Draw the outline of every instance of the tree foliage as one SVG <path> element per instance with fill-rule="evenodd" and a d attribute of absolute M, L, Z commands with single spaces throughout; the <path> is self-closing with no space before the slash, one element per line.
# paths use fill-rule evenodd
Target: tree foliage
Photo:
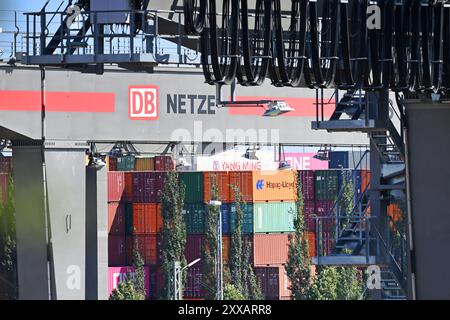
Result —
<path fill-rule="evenodd" d="M 289 242 L 288 261 L 285 267 L 286 269 L 287 275 L 291 283 L 292 298 L 295 300 L 306 300 L 309 298 L 308 293 L 310 289 L 312 281 L 311 276 L 311 267 L 309 251 L 309 243 L 305 225 L 304 212 L 304 199 L 302 189 L 302 183 L 297 174 L 296 175 L 297 192 L 296 199 L 296 215 L 294 218 L 294 234 L 289 236 Z"/>
<path fill-rule="evenodd" d="M 185 185 L 179 181 L 179 176 L 177 172 L 171 170 L 167 175 L 161 197 L 161 208 L 163 219 L 163 226 L 161 234 L 162 242 L 162 268 L 164 283 L 164 287 L 160 294 L 160 298 L 168 300 L 173 299 L 173 292 L 171 292 L 171 285 L 173 265 L 174 261 L 180 261 L 182 268 L 187 264 L 184 256 L 184 252 L 186 244 L 186 225 L 183 212 L 185 193 Z"/>
<path fill-rule="evenodd" d="M 339 201 L 341 221 L 341 228 L 344 228 L 348 222 L 349 215 L 351 215 L 355 205 L 355 190 L 353 180 L 351 176 L 348 176 L 352 173 L 345 170 L 341 170 L 342 185 L 343 191 L 342 189 L 342 194 Z"/>
<path fill-rule="evenodd" d="M 203 278 L 202 284 L 205 294 L 205 299 L 210 300 L 216 299 L 217 277 L 215 270 L 217 251 L 217 247 L 218 235 L 217 231 L 218 225 L 219 207 L 208 204 L 205 219 L 205 238 L 203 246 L 203 252 L 202 256 L 203 262 Z M 211 200 L 219 200 L 219 193 L 217 179 L 217 175 L 213 174 L 212 176 L 211 189 Z"/>
<path fill-rule="evenodd" d="M 251 258 L 252 250 L 250 242 L 243 241 L 243 211 L 246 204 L 242 197 L 239 188 L 235 186 L 231 186 L 234 193 L 234 202 L 236 213 L 235 224 L 231 239 L 230 250 L 230 259 L 229 266 L 231 278 L 231 282 L 237 291 L 238 290 L 246 299 L 253 300 L 262 300 L 263 298 L 261 287 L 251 264 Z"/>
<path fill-rule="evenodd" d="M 232 284 L 226 284 L 224 288 L 224 300 L 246 300 L 245 296 Z"/>
<path fill-rule="evenodd" d="M 358 300 L 363 293 L 364 289 L 364 283 L 362 274 L 357 268 L 353 266 L 347 267 L 338 267 L 337 270 L 338 274 L 337 297 L 338 300 Z"/>
<path fill-rule="evenodd" d="M 0 203 L 0 275 L 2 278 L 0 281 L 0 299 L 7 299 L 9 300 L 17 298 L 17 267 L 16 244 L 16 229 L 15 216 L 14 193 L 14 185 L 12 175 L 9 175 L 8 189 L 8 193 L 6 196 L 6 202 L 3 204 Z M 1 199 L 4 195 L 0 195 Z"/>
<path fill-rule="evenodd" d="M 314 300 L 336 300 L 338 296 L 337 291 L 339 279 L 339 275 L 335 267 L 319 266 L 317 269 L 317 275 L 313 284 L 309 291 L 309 299 Z"/>

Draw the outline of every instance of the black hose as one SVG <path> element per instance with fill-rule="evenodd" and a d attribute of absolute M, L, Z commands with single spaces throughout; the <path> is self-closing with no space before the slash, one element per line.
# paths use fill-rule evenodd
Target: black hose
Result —
<path fill-rule="evenodd" d="M 185 26 L 185 30 L 187 34 L 196 35 L 200 35 L 204 29 L 206 22 L 207 0 L 184 0 L 184 8 Z"/>

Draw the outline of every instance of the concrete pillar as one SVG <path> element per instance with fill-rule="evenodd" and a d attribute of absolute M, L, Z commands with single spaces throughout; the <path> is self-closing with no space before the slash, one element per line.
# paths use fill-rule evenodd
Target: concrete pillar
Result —
<path fill-rule="evenodd" d="M 449 274 L 450 258 L 450 252 L 449 248 L 450 238 L 450 151 L 447 140 L 450 135 L 450 109 L 448 104 L 435 103 L 416 100 L 406 101 L 406 109 L 408 125 L 407 138 L 407 158 L 409 169 L 408 181 L 410 186 L 410 216 L 412 241 L 411 252 L 412 271 L 415 277 L 415 298 L 420 299 L 450 299 L 450 278 Z"/>
<path fill-rule="evenodd" d="M 15 144 L 13 147 L 13 176 L 15 188 L 15 199 L 17 246 L 18 292 L 20 300 L 45 300 L 49 299 L 49 280 L 47 252 L 47 235 L 44 208 L 44 191 L 42 157 L 40 145 L 21 145 Z"/>
<path fill-rule="evenodd" d="M 100 168 L 87 167 L 86 170 L 86 300 L 108 300 L 108 229 L 107 196 L 107 171 L 106 167 Z"/>

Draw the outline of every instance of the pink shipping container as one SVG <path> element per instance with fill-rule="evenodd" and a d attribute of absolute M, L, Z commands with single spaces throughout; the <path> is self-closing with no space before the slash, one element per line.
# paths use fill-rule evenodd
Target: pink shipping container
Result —
<path fill-rule="evenodd" d="M 10 157 L 0 157 L 0 173 L 11 173 L 12 169 L 12 158 Z"/>
<path fill-rule="evenodd" d="M 315 189 L 314 191 L 315 178 L 314 171 L 310 170 L 301 170 L 303 171 L 299 171 L 299 178 L 301 182 L 302 186 L 302 191 L 304 198 L 305 201 L 313 201 L 315 197 Z"/>
<path fill-rule="evenodd" d="M 255 234 L 253 237 L 253 250 L 254 258 L 253 256 L 255 266 L 266 266 L 281 265 L 286 263 L 288 259 L 288 234 Z"/>
<path fill-rule="evenodd" d="M 160 203 L 160 197 L 164 184 L 166 174 L 163 172 L 133 172 L 132 177 L 132 184 L 133 202 L 140 203 Z"/>
<path fill-rule="evenodd" d="M 155 159 L 155 170 L 158 171 L 173 171 L 175 168 L 174 162 L 171 157 L 172 156 L 156 156 Z"/>
<path fill-rule="evenodd" d="M 189 298 L 201 298 L 204 296 L 202 286 L 202 269 L 201 265 L 196 265 L 190 268 L 188 268 L 187 273 L 186 281 L 184 289 L 184 297 Z"/>
<path fill-rule="evenodd" d="M 7 202 L 9 189 L 9 174 L 0 173 L 0 204 L 4 204 Z"/>
<path fill-rule="evenodd" d="M 125 174 L 122 172 L 108 172 L 107 176 L 108 192 L 108 201 L 111 202 L 117 202 L 122 201 L 125 191 Z"/>
<path fill-rule="evenodd" d="M 112 202 L 108 203 L 108 228 L 109 234 L 114 235 L 124 235 L 125 233 L 125 208 L 123 204 L 118 202 Z"/>
<path fill-rule="evenodd" d="M 113 290 L 117 288 L 120 283 L 127 280 L 128 273 L 133 280 L 135 276 L 135 267 L 129 267 L 123 266 L 121 267 L 109 267 L 108 272 L 108 284 L 109 296 L 113 291 Z M 150 279 L 150 267 L 144 267 L 145 281 L 145 286 L 146 296 L 148 300 L 151 294 Z"/>
<path fill-rule="evenodd" d="M 189 263 L 197 259 L 202 258 L 202 254 L 203 250 L 202 248 L 204 239 L 204 235 L 188 235 L 184 254 L 187 261 L 187 263 Z"/>
<path fill-rule="evenodd" d="M 115 235 L 110 235 L 108 238 L 108 252 L 109 256 L 108 258 L 109 266 L 122 266 L 126 265 L 126 249 L 125 236 Z"/>

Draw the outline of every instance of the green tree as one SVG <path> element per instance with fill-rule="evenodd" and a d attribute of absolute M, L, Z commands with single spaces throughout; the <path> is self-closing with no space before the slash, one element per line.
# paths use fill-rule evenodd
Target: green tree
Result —
<path fill-rule="evenodd" d="M 314 300 L 337 300 L 337 291 L 339 279 L 339 275 L 335 267 L 319 266 L 317 269 L 317 275 L 308 293 L 309 299 Z"/>
<path fill-rule="evenodd" d="M 115 290 L 114 289 L 110 296 L 109 300 L 145 300 L 145 279 L 144 262 L 139 252 L 137 247 L 137 243 L 135 243 L 132 254 L 133 258 L 133 266 L 135 271 L 134 278 L 130 272 L 127 273 L 125 281 L 120 282 Z"/>
<path fill-rule="evenodd" d="M 167 175 L 161 198 L 161 208 L 163 219 L 163 226 L 161 234 L 162 240 L 162 270 L 164 282 L 164 287 L 160 294 L 160 298 L 169 300 L 173 298 L 172 288 L 171 284 L 173 271 L 173 265 L 175 261 L 180 261 L 182 268 L 187 264 L 184 256 L 184 252 L 186 244 L 186 225 L 183 213 L 185 190 L 184 184 L 179 181 L 179 176 L 177 172 L 173 171 L 167 173 Z"/>
<path fill-rule="evenodd" d="M 297 192 L 296 199 L 296 215 L 294 218 L 294 233 L 289 236 L 289 243 L 288 260 L 286 266 L 285 266 L 288 277 L 291 283 L 291 292 L 293 300 L 305 300 L 309 299 L 309 291 L 312 283 L 311 274 L 311 266 L 309 250 L 309 243 L 306 231 L 304 215 L 304 199 L 302 189 L 302 183 L 297 174 L 296 175 Z"/>
<path fill-rule="evenodd" d="M 232 284 L 226 284 L 224 288 L 224 300 L 246 300 L 245 296 Z"/>
<path fill-rule="evenodd" d="M 218 233 L 217 235 L 219 208 L 217 206 L 209 205 L 207 207 L 205 222 L 205 240 L 203 244 L 203 278 L 202 284 L 205 294 L 205 299 L 210 300 L 216 299 L 217 276 L 215 270 L 217 250 Z M 217 179 L 217 175 L 213 174 L 212 176 L 211 189 L 211 200 L 219 200 L 219 193 Z"/>
<path fill-rule="evenodd" d="M 337 291 L 336 295 L 338 300 L 358 300 L 362 295 L 364 291 L 364 285 L 362 273 L 354 266 L 348 267 L 337 267 L 338 278 Z"/>
<path fill-rule="evenodd" d="M 342 186 L 343 190 L 342 191 L 342 195 L 339 201 L 341 221 L 341 228 L 345 228 L 348 222 L 349 215 L 351 215 L 355 205 L 355 190 L 352 177 L 348 177 L 351 172 L 345 170 L 341 170 Z"/>
<path fill-rule="evenodd" d="M 10 300 L 17 298 L 17 268 L 16 245 L 16 231 L 15 216 L 14 193 L 14 185 L 12 175 L 9 175 L 8 192 L 5 203 L 0 205 L 0 286 L 0 301 L 2 298 Z"/>
<path fill-rule="evenodd" d="M 231 240 L 230 249 L 230 261 L 229 266 L 231 277 L 231 282 L 238 291 L 245 297 L 250 300 L 262 300 L 263 298 L 261 287 L 251 264 L 251 243 L 243 241 L 243 233 L 242 229 L 243 223 L 243 209 L 246 204 L 242 197 L 239 188 L 235 186 L 230 186 L 234 192 L 234 203 L 236 212 L 235 225 Z"/>

